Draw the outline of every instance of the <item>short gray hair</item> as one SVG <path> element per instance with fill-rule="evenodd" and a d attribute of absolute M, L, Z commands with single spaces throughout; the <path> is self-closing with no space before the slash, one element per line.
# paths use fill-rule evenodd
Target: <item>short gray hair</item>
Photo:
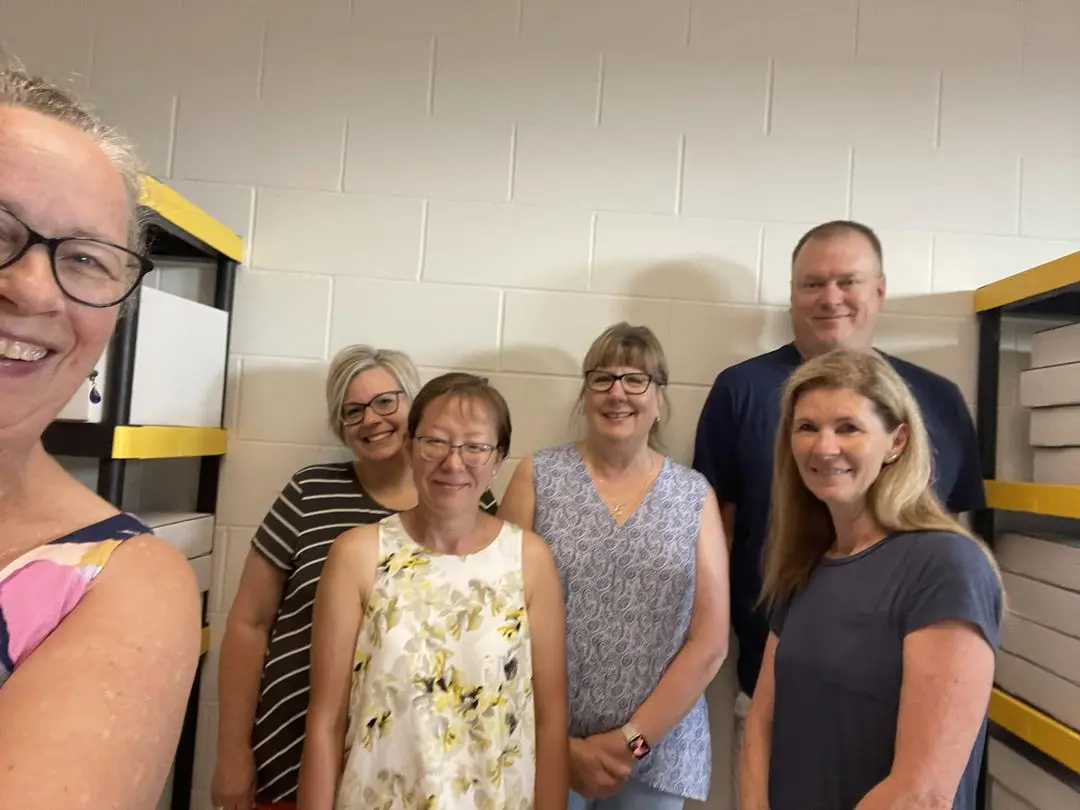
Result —
<path fill-rule="evenodd" d="M 88 105 L 80 101 L 72 94 L 38 76 L 28 73 L 18 60 L 6 58 L 0 52 L 0 105 L 29 110 L 69 125 L 89 136 L 98 146 L 121 176 L 127 192 L 131 214 L 130 247 L 138 251 L 142 248 L 143 224 L 140 217 L 141 175 L 142 166 L 132 143 L 111 127 Z"/>
<path fill-rule="evenodd" d="M 383 349 L 364 344 L 356 344 L 344 348 L 337 353 L 331 362 L 326 385 L 326 401 L 330 428 L 338 439 L 344 442 L 344 427 L 340 418 L 350 384 L 361 373 L 374 367 L 382 367 L 393 375 L 410 403 L 414 400 L 420 388 L 419 374 L 410 358 L 403 352 L 391 349 Z"/>

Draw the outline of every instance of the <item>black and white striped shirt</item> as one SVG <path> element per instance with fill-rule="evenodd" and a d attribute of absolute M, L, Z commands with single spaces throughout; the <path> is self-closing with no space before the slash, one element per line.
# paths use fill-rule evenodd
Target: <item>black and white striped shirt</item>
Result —
<path fill-rule="evenodd" d="M 316 585 L 332 543 L 340 534 L 359 525 L 375 523 L 395 512 L 373 500 L 363 489 L 351 462 L 313 465 L 296 472 L 279 496 L 253 538 L 252 547 L 286 576 L 282 598 L 267 647 L 252 737 L 256 766 L 257 800 L 264 802 L 296 801 L 308 702 L 311 631 Z M 496 498 L 487 490 L 480 505 L 488 513 L 496 512 Z"/>

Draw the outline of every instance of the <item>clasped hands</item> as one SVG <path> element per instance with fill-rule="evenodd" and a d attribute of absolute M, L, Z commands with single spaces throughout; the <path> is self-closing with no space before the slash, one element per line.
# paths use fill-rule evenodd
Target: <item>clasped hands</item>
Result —
<path fill-rule="evenodd" d="M 582 738 L 571 737 L 570 742 L 570 774 L 571 790 L 586 799 L 606 798 L 618 792 L 626 781 L 636 760 L 633 755 L 621 730 L 616 729 Z"/>

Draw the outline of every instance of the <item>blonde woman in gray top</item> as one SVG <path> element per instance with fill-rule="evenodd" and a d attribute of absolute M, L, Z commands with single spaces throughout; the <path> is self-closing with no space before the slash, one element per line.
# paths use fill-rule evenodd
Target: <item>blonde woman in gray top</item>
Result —
<path fill-rule="evenodd" d="M 333 542 L 343 532 L 416 506 L 417 494 L 404 440 L 411 404 L 420 387 L 418 373 L 409 358 L 399 351 L 357 345 L 344 348 L 331 362 L 326 391 L 329 424 L 334 433 L 354 454 L 356 460 L 307 466 L 294 474 L 266 515 L 253 540 L 228 619 L 220 657 L 218 758 L 212 784 L 212 804 L 225 810 L 249 810 L 254 799 L 260 808 L 288 810 L 295 806 L 308 700 L 312 616 L 317 583 Z M 486 491 L 481 506 L 493 513 L 495 498 Z"/>
<path fill-rule="evenodd" d="M 710 787 L 711 747 L 704 691 L 726 657 L 729 624 L 726 543 L 716 498 L 703 475 L 665 456 L 656 437 L 666 403 L 667 365 L 660 343 L 647 327 L 619 323 L 602 332 L 585 356 L 580 402 L 586 425 L 584 439 L 540 451 L 517 466 L 499 514 L 536 532 L 551 543 L 565 594 L 570 705 L 571 810 L 680 810 L 686 799 L 706 800 Z"/>

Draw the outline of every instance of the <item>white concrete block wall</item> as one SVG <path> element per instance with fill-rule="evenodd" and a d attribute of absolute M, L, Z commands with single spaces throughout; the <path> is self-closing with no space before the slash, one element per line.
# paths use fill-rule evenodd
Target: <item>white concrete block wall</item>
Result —
<path fill-rule="evenodd" d="M 37 71 L 73 79 L 139 142 L 153 172 L 246 236 L 249 257 L 239 282 L 229 397 L 230 450 L 222 484 L 213 602 L 215 648 L 254 526 L 290 473 L 305 463 L 340 455 L 323 424 L 320 384 L 329 356 L 350 341 L 372 341 L 408 349 L 427 375 L 455 366 L 489 372 L 514 406 L 516 455 L 567 436 L 578 362 L 592 335 L 621 317 L 654 326 L 672 357 L 673 455 L 688 460 L 697 411 L 721 367 L 785 341 L 788 256 L 798 234 L 818 220 L 853 215 L 880 230 L 890 290 L 879 344 L 952 377 L 975 399 L 973 287 L 1080 248 L 1080 8 L 1074 0 L 351 0 L 0 0 L 0 40 Z M 1025 359 L 1023 331 L 1010 328 L 1001 403 L 1003 474 L 1031 474 L 1014 388 Z M 731 666 L 710 691 L 716 736 L 716 776 L 709 808 L 727 808 Z M 206 807 L 215 740 L 203 733 L 196 777 L 197 807 Z M 203 723 L 212 732 L 216 706 L 213 654 L 204 689 Z"/>

